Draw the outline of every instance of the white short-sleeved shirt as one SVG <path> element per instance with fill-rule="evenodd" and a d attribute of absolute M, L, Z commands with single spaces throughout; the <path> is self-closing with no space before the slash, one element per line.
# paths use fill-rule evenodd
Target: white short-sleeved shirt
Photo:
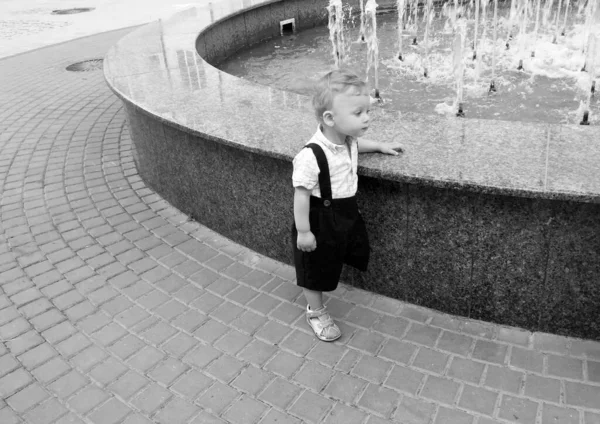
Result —
<path fill-rule="evenodd" d="M 314 143 L 321 146 L 328 161 L 333 199 L 351 197 L 356 194 L 358 180 L 357 173 L 358 139 L 348 136 L 344 145 L 337 145 L 326 138 L 319 125 L 316 132 L 307 144 Z M 303 187 L 312 191 L 312 195 L 320 198 L 321 194 L 318 180 L 319 170 L 316 158 L 312 150 L 304 147 L 296 156 L 293 161 L 293 173 L 292 178 L 294 187 Z"/>

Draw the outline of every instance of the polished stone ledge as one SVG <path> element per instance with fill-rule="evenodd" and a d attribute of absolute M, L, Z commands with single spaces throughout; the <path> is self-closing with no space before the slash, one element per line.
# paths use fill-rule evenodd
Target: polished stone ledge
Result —
<path fill-rule="evenodd" d="M 382 109 L 376 110 L 371 138 L 403 141 L 406 152 L 396 157 L 374 154 L 360 155 L 359 203 L 372 241 L 373 256 L 367 273 L 354 273 L 346 268 L 343 280 L 357 287 L 450 313 L 540 331 L 600 340 L 600 326 L 596 315 L 600 307 L 600 194 L 596 170 L 600 157 L 599 128 L 436 117 Z M 106 80 L 125 105 L 133 142 L 133 157 L 144 182 L 185 214 L 238 243 L 280 261 L 292 263 L 290 227 L 292 220 L 291 160 L 317 127 L 307 97 L 254 84 L 219 71 L 211 65 L 246 43 L 274 35 L 279 19 L 301 11 L 309 18 L 302 25 L 322 22 L 324 2 L 320 0 L 286 0 L 271 3 L 221 2 L 203 9 L 189 9 L 165 21 L 154 22 L 128 35 L 110 50 L 105 61 Z"/>
<path fill-rule="evenodd" d="M 185 10 L 168 19 L 152 23 L 129 34 L 110 50 L 105 59 L 105 75 L 110 86 L 122 99 L 171 126 L 236 147 L 268 156 L 291 160 L 314 130 L 315 122 L 306 97 L 259 85 L 223 73 L 211 65 L 246 44 L 276 35 L 279 26 L 273 23 L 299 13 L 299 27 L 322 22 L 327 2 L 320 0 L 269 1 L 225 1 Z M 359 174 L 394 181 L 475 192 L 534 198 L 569 200 L 600 203 L 600 180 L 596 171 L 600 158 L 600 127 L 470 119 L 415 114 L 383 108 L 375 111 L 369 138 L 384 140 L 402 140 L 406 152 L 400 157 L 361 155 Z M 258 12 L 268 15 L 262 19 L 256 16 Z"/>

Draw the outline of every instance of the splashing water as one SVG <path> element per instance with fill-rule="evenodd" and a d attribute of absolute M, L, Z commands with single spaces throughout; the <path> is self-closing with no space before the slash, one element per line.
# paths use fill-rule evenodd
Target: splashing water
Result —
<path fill-rule="evenodd" d="M 477 51 L 480 50 L 480 45 L 485 45 L 486 41 L 487 29 L 487 0 L 481 0 L 481 16 L 481 21 L 482 31 L 479 43 L 479 46 L 475 40 L 474 41 L 475 46 L 474 53 L 474 59 L 476 60 L 475 67 L 475 82 L 479 79 L 481 72 L 483 60 L 483 54 L 477 54 Z M 480 0 L 476 0 L 479 4 Z"/>
<path fill-rule="evenodd" d="M 364 42 L 365 40 L 365 13 L 364 9 L 365 5 L 364 4 L 364 0 L 359 0 L 360 8 L 360 22 L 359 37 L 359 41 Z"/>
<path fill-rule="evenodd" d="M 398 21 L 397 19 L 398 25 L 398 59 L 403 62 L 403 43 L 402 41 L 404 21 L 404 15 L 406 6 L 405 5 L 405 0 L 397 0 L 397 7 Z"/>
<path fill-rule="evenodd" d="M 371 68 L 373 69 L 374 79 L 375 98 L 380 99 L 378 75 L 379 53 L 377 34 L 377 17 L 376 19 L 377 4 L 375 0 L 367 0 L 365 7 L 365 40 L 367 44 L 367 80 L 369 77 Z"/>
<path fill-rule="evenodd" d="M 589 37 L 592 32 L 594 24 L 598 22 L 600 19 L 597 15 L 599 11 L 598 4 L 598 0 L 588 0 L 586 7 L 585 14 L 586 17 L 585 20 L 583 42 L 584 44 L 581 51 L 585 51 L 585 43 L 587 43 Z"/>
<path fill-rule="evenodd" d="M 543 10 L 542 17 L 542 26 L 548 26 L 548 22 L 549 22 L 552 9 L 553 5 L 553 0 L 546 0 L 545 6 Z"/>
<path fill-rule="evenodd" d="M 473 60 L 475 60 L 477 56 L 477 38 L 478 34 L 479 18 L 479 12 L 480 0 L 475 0 L 475 21 L 474 25 L 473 44 Z"/>
<path fill-rule="evenodd" d="M 506 48 L 508 49 L 513 36 L 512 33 L 513 31 L 514 21 L 516 14 L 516 7 L 518 0 L 511 0 L 511 3 L 509 16 L 506 24 L 507 30 L 507 35 Z M 549 4 L 553 0 L 548 0 Z"/>
<path fill-rule="evenodd" d="M 555 17 L 555 32 L 553 40 L 554 43 L 556 43 L 558 39 L 559 33 L 559 23 L 560 15 L 562 4 L 562 0 L 559 0 L 558 5 L 557 11 Z"/>
<path fill-rule="evenodd" d="M 466 32 L 466 25 L 464 20 L 458 24 L 459 26 L 454 38 L 453 47 L 454 54 L 453 57 L 453 72 L 455 80 L 456 92 L 456 98 L 452 110 L 456 111 L 457 116 L 464 116 L 463 107 L 464 81 L 465 65 L 464 60 L 464 56 Z"/>
<path fill-rule="evenodd" d="M 418 7 L 419 0 L 412 0 L 411 8 L 412 14 L 412 19 L 411 32 L 413 36 L 412 38 L 413 40 L 413 45 L 417 45 L 418 23 L 418 11 L 419 5 Z"/>
<path fill-rule="evenodd" d="M 565 9 L 564 20 L 562 27 L 561 35 L 564 36 L 566 31 L 567 21 L 571 0 L 567 0 Z"/>
<path fill-rule="evenodd" d="M 343 24 L 344 18 L 343 13 L 342 0 L 330 0 L 329 6 L 327 7 L 329 14 L 328 28 L 333 49 L 332 51 L 336 68 L 340 68 L 344 64 L 345 54 L 344 31 Z"/>
<path fill-rule="evenodd" d="M 534 29 L 533 40 L 533 46 L 531 50 L 531 57 L 535 57 L 535 44 L 537 43 L 538 39 L 539 30 L 540 18 L 541 0 L 537 0 L 536 11 L 536 17 Z M 565 28 L 566 26 L 566 21 L 565 23 Z M 566 16 L 565 14 L 565 18 L 566 20 Z"/>
<path fill-rule="evenodd" d="M 459 101 L 466 102 L 469 117 L 486 117 L 494 119 L 529 120 L 541 122 L 579 122 L 574 113 L 580 103 L 593 114 L 600 113 L 600 102 L 591 95 L 591 84 L 597 80 L 599 50 L 589 48 L 590 35 L 600 36 L 599 0 L 563 0 L 559 9 L 557 0 L 513 0 L 510 8 L 499 9 L 498 1 L 494 0 L 494 17 L 490 20 L 487 6 L 490 0 L 472 0 L 480 2 L 477 35 L 474 30 L 478 3 L 464 4 L 451 0 L 443 7 L 417 9 L 416 0 L 393 0 L 399 13 L 386 20 L 385 10 L 379 16 L 376 0 L 367 1 L 364 8 L 365 43 L 344 44 L 344 36 L 356 39 L 358 20 L 355 29 L 352 19 L 345 23 L 339 0 L 332 0 L 330 7 L 329 47 L 328 59 L 333 45 L 335 66 L 343 65 L 366 70 L 371 88 L 386 95 L 385 108 L 405 107 L 420 112 L 437 110 L 442 100 L 455 115 Z M 300 68 L 306 68 L 303 78 L 311 79 L 320 70 L 331 65 L 318 65 L 311 55 L 308 66 L 296 61 L 296 56 L 284 45 L 277 55 L 293 62 L 297 81 Z M 294 88 L 299 86 L 293 75 L 286 77 L 274 72 L 270 84 L 286 88 L 278 82 L 289 81 Z M 458 72 L 458 59 L 462 54 L 462 73 Z M 416 44 L 406 42 L 406 38 L 423 40 Z M 591 59 L 595 60 L 593 71 L 589 72 Z M 471 60 L 474 46 L 477 61 Z M 424 22 L 417 34 L 418 22 Z M 557 23 L 561 33 L 556 38 Z M 516 72 L 520 61 L 523 70 Z M 312 44 L 309 55 L 317 48 Z M 433 19 L 438 11 L 441 19 Z M 507 50 L 505 40 L 511 41 Z M 270 72 L 263 66 L 260 71 Z M 457 32 L 462 36 L 457 42 Z M 582 94 L 584 84 L 586 93 Z"/>
<path fill-rule="evenodd" d="M 586 95 L 585 105 L 583 107 L 583 114 L 581 124 L 585 125 L 589 125 L 589 115 L 591 102 L 593 95 L 593 90 L 595 85 L 596 63 L 598 53 L 596 36 L 592 33 L 589 37 L 586 61 L 588 78 L 584 78 L 583 88 Z M 582 109 L 581 105 L 579 109 Z"/>
<path fill-rule="evenodd" d="M 489 90 L 489 92 L 496 92 L 495 81 L 495 75 L 497 56 L 497 30 L 498 24 L 497 26 L 498 20 L 498 0 L 494 0 L 493 30 L 492 56 L 491 73 L 491 80 Z"/>
<path fill-rule="evenodd" d="M 430 46 L 429 37 L 431 24 L 433 17 L 432 0 L 427 0 L 427 5 L 424 17 L 426 23 L 424 39 L 424 51 L 425 55 L 424 60 L 424 77 L 428 77 L 429 62 L 430 52 Z"/>

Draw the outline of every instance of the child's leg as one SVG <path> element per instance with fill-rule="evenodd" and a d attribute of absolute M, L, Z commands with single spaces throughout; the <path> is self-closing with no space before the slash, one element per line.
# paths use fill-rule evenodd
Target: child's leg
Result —
<path fill-rule="evenodd" d="M 307 303 L 307 308 L 306 315 L 307 321 L 313 330 L 315 334 L 320 340 L 327 341 L 333 341 L 337 339 L 341 336 L 341 331 L 327 312 L 323 304 L 323 298 L 322 291 L 315 291 L 304 288 L 303 290 Z"/>
<path fill-rule="evenodd" d="M 315 311 L 323 308 L 323 296 L 322 291 L 316 291 L 303 288 L 304 295 L 307 302 L 311 310 Z"/>

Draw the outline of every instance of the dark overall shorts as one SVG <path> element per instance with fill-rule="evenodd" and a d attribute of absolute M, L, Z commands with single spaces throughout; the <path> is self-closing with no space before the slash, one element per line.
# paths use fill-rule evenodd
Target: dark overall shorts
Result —
<path fill-rule="evenodd" d="M 344 263 L 362 271 L 366 271 L 369 259 L 370 248 L 365 224 L 359 212 L 355 196 L 341 199 L 332 199 L 331 184 L 328 164 L 324 151 L 316 144 L 312 143 L 304 146 L 313 149 L 319 168 L 319 184 L 322 198 L 311 196 L 309 216 L 310 229 L 316 239 L 317 248 L 311 252 L 300 251 L 297 247 L 297 230 L 294 222 L 292 229 L 292 241 L 297 281 L 298 286 L 311 290 L 320 291 L 331 291 L 336 290 Z"/>

